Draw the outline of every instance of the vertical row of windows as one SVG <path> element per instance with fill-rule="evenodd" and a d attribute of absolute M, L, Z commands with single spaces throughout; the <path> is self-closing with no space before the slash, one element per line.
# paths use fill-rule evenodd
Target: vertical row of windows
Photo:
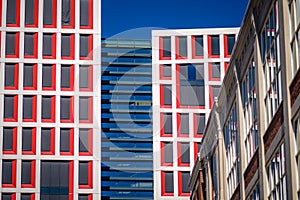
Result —
<path fill-rule="evenodd" d="M 162 184 L 161 182 L 162 187 L 161 188 L 162 196 L 173 196 L 174 194 L 174 172 L 172 171 L 163 171 L 161 172 L 161 176 Z M 188 184 L 190 177 L 190 173 L 185 171 L 179 171 L 178 174 L 178 194 L 181 196 L 189 196 L 190 194 Z"/>

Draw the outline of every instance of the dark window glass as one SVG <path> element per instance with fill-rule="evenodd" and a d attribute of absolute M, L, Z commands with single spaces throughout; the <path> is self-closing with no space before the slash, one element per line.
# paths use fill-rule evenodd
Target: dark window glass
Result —
<path fill-rule="evenodd" d="M 172 75 L 171 65 L 162 65 L 163 69 L 163 77 L 171 77 Z"/>
<path fill-rule="evenodd" d="M 166 142 L 162 143 L 164 144 L 163 148 L 165 149 L 163 149 L 164 153 L 164 163 L 173 163 L 173 143 L 171 142 Z"/>
<path fill-rule="evenodd" d="M 205 104 L 205 89 L 204 85 L 194 86 L 190 85 L 192 86 L 180 86 L 180 104 L 183 106 L 204 106 Z"/>
<path fill-rule="evenodd" d="M 63 26 L 67 26 L 71 25 L 71 0 L 62 0 L 62 9 L 61 16 L 62 24 Z"/>
<path fill-rule="evenodd" d="M 42 128 L 41 131 L 41 151 L 44 152 L 50 152 L 51 150 L 51 128 Z"/>
<path fill-rule="evenodd" d="M 70 88 L 71 86 L 71 66 L 69 65 L 61 65 L 61 88 Z"/>
<path fill-rule="evenodd" d="M 51 96 L 42 96 L 42 119 L 51 119 L 52 106 L 51 103 Z"/>
<path fill-rule="evenodd" d="M 32 194 L 21 194 L 21 200 L 31 200 L 31 198 Z"/>
<path fill-rule="evenodd" d="M 23 159 L 21 169 L 21 184 L 31 184 L 31 161 L 24 161 Z"/>
<path fill-rule="evenodd" d="M 4 98 L 4 118 L 14 118 L 14 111 L 15 113 L 14 106 L 15 101 L 14 98 L 16 96 L 11 95 L 5 95 Z"/>
<path fill-rule="evenodd" d="M 13 136 L 14 132 L 13 134 L 14 129 L 9 127 L 4 127 L 3 130 L 3 151 L 12 151 L 13 149 Z"/>
<path fill-rule="evenodd" d="M 33 117 L 33 112 L 32 114 L 33 108 L 33 96 L 23 96 L 23 119 L 32 119 Z"/>
<path fill-rule="evenodd" d="M 170 85 L 163 85 L 163 92 L 164 98 L 163 96 L 164 100 L 164 105 L 172 105 L 172 86 Z"/>
<path fill-rule="evenodd" d="M 34 55 L 34 33 L 25 33 L 24 36 L 24 55 L 26 56 L 30 56 Z"/>
<path fill-rule="evenodd" d="M 17 3 L 16 1 L 18 0 L 8 0 L 7 3 L 6 21 L 7 24 L 16 24 L 17 22 L 16 15 L 17 7 Z"/>
<path fill-rule="evenodd" d="M 179 56 L 182 57 L 186 57 L 187 55 L 187 37 L 185 36 L 180 36 L 182 37 L 178 37 L 179 43 L 179 49 L 178 53 L 179 51 Z"/>
<path fill-rule="evenodd" d="M 198 125 L 197 130 L 197 134 L 203 134 L 204 129 L 205 125 L 205 114 L 199 114 L 195 115 L 197 116 L 197 123 Z"/>
<path fill-rule="evenodd" d="M 30 64 L 24 64 L 24 69 L 22 70 L 24 70 L 23 74 L 24 72 L 23 81 L 23 87 L 32 87 L 34 86 L 33 82 L 34 83 L 33 79 L 34 77 L 33 78 L 34 74 L 34 65 Z"/>
<path fill-rule="evenodd" d="M 53 83 L 52 82 L 52 78 L 54 75 L 53 73 L 52 75 L 53 65 L 49 65 L 43 64 L 42 69 L 42 87 L 52 87 Z"/>
<path fill-rule="evenodd" d="M 43 56 L 52 56 L 52 48 L 55 48 L 53 47 L 52 46 L 53 34 L 45 34 L 44 32 L 43 37 Z"/>
<path fill-rule="evenodd" d="M 3 192 L 1 196 L 2 200 L 12 200 L 12 194 L 4 193 Z"/>
<path fill-rule="evenodd" d="M 195 55 L 198 56 L 202 56 L 204 55 L 203 46 L 203 36 L 195 36 Z"/>
<path fill-rule="evenodd" d="M 89 97 L 80 97 L 79 100 L 79 119 L 82 120 L 88 120 L 89 118 L 89 111 L 90 113 L 89 106 Z"/>
<path fill-rule="evenodd" d="M 6 62 L 5 67 L 5 86 L 15 86 L 15 64 L 7 64 Z"/>
<path fill-rule="evenodd" d="M 80 35 L 80 57 L 87 57 L 89 53 L 89 35 Z"/>
<path fill-rule="evenodd" d="M 88 166 L 88 162 L 79 162 L 79 185 L 88 185 L 88 172 L 89 174 Z"/>
<path fill-rule="evenodd" d="M 16 33 L 10 32 L 6 32 L 6 55 L 15 55 L 16 53 L 16 48 L 20 48 L 18 47 L 16 47 Z M 6 12 L 9 13 L 13 13 L 11 12 Z M 8 2 L 10 2 L 9 0 Z"/>
<path fill-rule="evenodd" d="M 61 129 L 60 132 L 60 152 L 70 152 L 71 148 L 70 150 L 70 139 L 71 129 Z"/>
<path fill-rule="evenodd" d="M 36 0 L 25 0 L 25 25 L 34 25 L 35 14 L 34 11 L 35 5 L 34 7 L 35 1 Z"/>
<path fill-rule="evenodd" d="M 227 55 L 231 55 L 235 42 L 235 35 L 227 35 Z"/>
<path fill-rule="evenodd" d="M 165 187 L 164 185 L 165 189 L 165 192 L 168 193 L 173 193 L 174 191 L 174 183 L 173 176 L 173 172 L 164 172 L 165 180 Z"/>
<path fill-rule="evenodd" d="M 57 8 L 53 8 L 53 4 L 52 1 L 54 0 L 44 0 L 43 15 L 43 24 L 46 25 L 51 25 L 55 22 L 53 22 L 53 18 L 52 14 L 55 12 L 52 10 Z"/>
<path fill-rule="evenodd" d="M 190 192 L 188 184 L 189 182 L 190 177 L 190 173 L 188 172 L 181 172 L 182 180 L 181 178 L 182 182 L 181 181 L 182 188 L 182 192 L 184 193 L 188 193 Z"/>
<path fill-rule="evenodd" d="M 180 114 L 180 133 L 183 134 L 189 134 L 189 115 L 187 114 Z"/>
<path fill-rule="evenodd" d="M 219 36 L 217 35 L 215 36 L 211 36 L 211 54 L 214 55 L 219 55 L 220 53 L 219 40 Z"/>
<path fill-rule="evenodd" d="M 162 37 L 162 42 L 163 48 L 162 46 L 163 53 L 163 57 L 171 57 L 171 37 Z"/>
<path fill-rule="evenodd" d="M 79 70 L 79 88 L 88 88 L 89 86 L 89 68 L 88 66 L 84 66 L 80 65 Z"/>
<path fill-rule="evenodd" d="M 60 119 L 63 120 L 70 120 L 70 115 L 71 109 L 70 111 L 71 106 L 70 108 L 71 104 L 70 106 L 71 101 L 71 97 L 69 97 L 61 96 L 60 103 L 61 104 L 60 111 Z"/>
<path fill-rule="evenodd" d="M 64 57 L 64 56 L 67 57 L 71 56 L 71 41 L 72 43 L 71 38 L 71 34 L 62 34 L 61 37 L 61 56 Z"/>
<path fill-rule="evenodd" d="M 12 172 L 13 161 L 11 160 L 3 160 L 2 165 L 2 184 L 12 184 L 12 176 L 13 170 Z"/>
<path fill-rule="evenodd" d="M 165 113 L 163 114 L 164 122 L 164 126 L 163 124 L 164 128 L 164 134 L 172 134 L 172 113 Z"/>
<path fill-rule="evenodd" d="M 189 143 L 180 143 L 181 147 L 181 153 L 180 151 L 181 159 L 181 163 L 188 164 L 190 163 L 190 148 Z"/>
<path fill-rule="evenodd" d="M 79 129 L 79 152 L 88 152 L 89 142 L 89 130 L 87 129 Z"/>
<path fill-rule="evenodd" d="M 32 134 L 33 129 L 31 128 L 23 128 L 22 133 L 22 151 L 32 151 L 32 136 L 33 132 Z"/>
<path fill-rule="evenodd" d="M 79 199 L 77 200 L 88 200 L 89 195 L 84 194 L 80 194 L 78 197 Z"/>
<path fill-rule="evenodd" d="M 211 64 L 212 70 L 211 68 L 212 72 L 212 78 L 220 78 L 220 72 L 221 74 L 220 69 L 220 63 L 213 63 Z"/>
<path fill-rule="evenodd" d="M 89 0 L 80 0 L 80 26 L 89 26 L 89 13 L 90 15 L 89 6 Z"/>

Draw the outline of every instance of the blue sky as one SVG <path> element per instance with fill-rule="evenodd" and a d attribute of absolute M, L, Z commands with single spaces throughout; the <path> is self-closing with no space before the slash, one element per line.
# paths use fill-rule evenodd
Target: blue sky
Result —
<path fill-rule="evenodd" d="M 150 38 L 150 30 L 154 28 L 152 27 L 166 29 L 191 28 L 220 27 L 240 27 L 248 2 L 248 0 L 102 0 L 102 37 L 111 37 L 116 35 L 123 36 L 125 30 L 125 37 L 130 37 L 134 31 L 139 38 Z"/>

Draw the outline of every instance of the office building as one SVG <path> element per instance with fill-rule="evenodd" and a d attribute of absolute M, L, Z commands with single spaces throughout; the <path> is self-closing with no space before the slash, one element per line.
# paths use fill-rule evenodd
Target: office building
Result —
<path fill-rule="evenodd" d="M 300 122 L 299 118 L 300 104 L 300 39 L 299 35 L 300 21 L 300 1 L 268 0 L 263 2 L 259 0 L 250 0 L 248 6 L 219 95 L 209 117 L 203 138 L 200 152 L 192 172 L 190 186 L 192 193 L 190 199 L 196 200 L 205 199 L 249 199 L 253 200 L 264 199 L 300 199 L 300 158 L 299 153 L 300 147 L 299 138 Z"/>
<path fill-rule="evenodd" d="M 0 33 L 1 39 L 0 68 L 0 188 L 1 200 L 67 200 L 93 200 L 100 199 L 100 139 L 99 135 L 100 129 L 100 57 L 99 47 L 101 42 L 100 23 L 101 18 L 100 1 L 96 0 L 0 0 Z"/>

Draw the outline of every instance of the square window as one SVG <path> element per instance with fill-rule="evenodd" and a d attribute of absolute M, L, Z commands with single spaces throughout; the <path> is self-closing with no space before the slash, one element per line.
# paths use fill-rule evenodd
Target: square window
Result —
<path fill-rule="evenodd" d="M 173 166 L 173 142 L 161 142 L 161 165 L 164 166 Z"/>
<path fill-rule="evenodd" d="M 212 36 L 208 36 L 208 57 L 211 58 L 216 58 L 220 57 L 220 48 L 219 35 L 210 35 Z"/>
<path fill-rule="evenodd" d="M 4 121 L 7 122 L 17 122 L 18 120 L 18 95 L 4 95 Z"/>
<path fill-rule="evenodd" d="M 57 4 L 57 0 L 44 0 L 43 13 L 43 24 L 44 28 L 55 28 L 56 26 Z"/>
<path fill-rule="evenodd" d="M 23 193 L 21 195 L 21 200 L 35 200 L 35 194 Z"/>
<path fill-rule="evenodd" d="M 204 130 L 205 126 L 205 114 L 201 114 L 203 113 L 199 114 L 195 114 L 194 117 L 194 136 L 197 137 L 202 137 L 203 135 Z"/>
<path fill-rule="evenodd" d="M 178 166 L 190 166 L 190 144 L 187 142 L 179 142 L 177 147 L 178 149 Z"/>
<path fill-rule="evenodd" d="M 5 188 L 15 188 L 16 186 L 16 160 L 2 160 L 2 187 Z"/>
<path fill-rule="evenodd" d="M 161 64 L 160 67 L 160 79 L 163 80 L 171 80 L 172 76 L 172 71 L 171 64 Z"/>
<path fill-rule="evenodd" d="M 91 189 L 93 186 L 92 180 L 93 176 L 93 165 L 92 161 L 79 161 L 79 165 L 78 184 L 80 189 Z"/>
<path fill-rule="evenodd" d="M 74 49 L 75 39 L 75 35 L 73 34 L 62 34 L 61 37 L 61 58 L 64 59 L 74 59 L 74 55 L 75 47 Z"/>
<path fill-rule="evenodd" d="M 21 169 L 21 187 L 24 188 L 34 188 L 35 186 L 35 165 L 36 161 L 26 160 L 22 160 Z M 31 194 L 28 194 L 29 198 Z M 30 197 L 29 200 L 31 200 Z M 22 195 L 23 197 L 23 194 Z"/>
<path fill-rule="evenodd" d="M 46 59 L 55 59 L 56 57 L 56 34 L 50 33 L 43 33 L 43 58 Z"/>
<path fill-rule="evenodd" d="M 23 122 L 36 122 L 36 117 L 37 101 L 36 103 L 37 97 L 35 96 L 25 96 L 24 94 L 23 99 Z"/>
<path fill-rule="evenodd" d="M 42 128 L 41 131 L 41 154 L 44 155 L 54 155 L 55 153 L 55 128 Z"/>
<path fill-rule="evenodd" d="M 64 91 L 70 91 L 74 90 L 74 65 L 61 65 L 61 90 Z"/>
<path fill-rule="evenodd" d="M 79 155 L 82 156 L 89 156 L 93 154 L 93 130 L 91 129 L 79 129 Z"/>
<path fill-rule="evenodd" d="M 38 27 L 38 21 L 39 1 L 37 0 L 25 0 L 25 27 Z"/>
<path fill-rule="evenodd" d="M 176 38 L 176 59 L 186 59 L 187 57 L 187 37 L 185 36 L 179 36 L 177 37 Z"/>
<path fill-rule="evenodd" d="M 23 89 L 26 90 L 36 90 L 37 88 L 37 64 L 24 64 L 23 71 Z"/>
<path fill-rule="evenodd" d="M 220 81 L 221 74 L 221 70 L 220 63 L 218 62 L 214 63 L 209 63 L 209 80 L 212 81 Z"/>
<path fill-rule="evenodd" d="M 224 51 L 225 51 L 224 53 L 225 57 L 231 57 L 229 56 L 233 53 L 232 52 L 235 42 L 235 35 L 233 34 L 229 34 L 231 35 L 224 35 Z"/>
<path fill-rule="evenodd" d="M 171 37 L 160 37 L 159 40 L 159 54 L 160 60 L 170 60 L 171 58 Z"/>
<path fill-rule="evenodd" d="M 172 85 L 160 85 L 160 106 L 164 108 L 171 108 L 172 106 Z"/>
<path fill-rule="evenodd" d="M 63 123 L 72 123 L 74 120 L 74 97 L 66 96 L 61 96 L 60 99 L 60 121 Z"/>
<path fill-rule="evenodd" d="M 83 29 L 92 29 L 93 27 L 93 0 L 80 0 L 80 28 Z"/>
<path fill-rule="evenodd" d="M 203 41 L 203 37 L 202 35 L 200 36 L 192 36 L 192 58 L 203 58 L 204 54 Z"/>
<path fill-rule="evenodd" d="M 38 33 L 25 33 L 24 36 L 24 58 L 37 58 L 38 41 Z"/>
<path fill-rule="evenodd" d="M 188 184 L 190 179 L 190 172 L 178 172 L 178 176 L 179 196 L 190 196 L 190 192 Z"/>
<path fill-rule="evenodd" d="M 178 137 L 189 137 L 189 114 L 187 113 L 178 113 L 177 116 L 177 127 Z"/>
<path fill-rule="evenodd" d="M 17 152 L 17 127 L 3 127 L 3 142 L 2 146 L 3 154 L 16 154 Z"/>
<path fill-rule="evenodd" d="M 16 200 L 16 194 L 14 193 L 2 193 L 1 195 L 1 199 L 4 200 Z"/>
<path fill-rule="evenodd" d="M 93 59 L 93 51 L 92 53 L 93 47 L 93 36 L 91 35 L 87 35 L 81 34 L 80 37 L 80 47 L 79 45 L 80 51 L 80 59 L 89 59 L 89 60 Z"/>
<path fill-rule="evenodd" d="M 56 88 L 56 66 L 51 64 L 43 64 L 42 69 L 42 89 L 45 90 L 55 90 Z"/>
<path fill-rule="evenodd" d="M 19 65 L 14 63 L 5 63 L 5 84 L 5 90 L 16 90 L 18 89 L 19 71 Z"/>
<path fill-rule="evenodd" d="M 7 27 L 16 27 L 20 26 L 20 0 L 7 0 L 7 1 L 6 24 Z M 13 11 L 15 12 L 12 12 Z"/>
<path fill-rule="evenodd" d="M 73 155 L 74 153 L 74 130 L 69 128 L 61 128 L 60 131 L 60 155 Z"/>
<path fill-rule="evenodd" d="M 25 155 L 34 155 L 36 152 L 36 129 L 34 128 L 23 128 L 22 131 L 22 154 Z"/>
<path fill-rule="evenodd" d="M 93 97 L 79 97 L 79 119 L 80 123 L 92 123 L 93 121 Z"/>
<path fill-rule="evenodd" d="M 55 96 L 42 96 L 42 122 L 55 122 Z"/>
<path fill-rule="evenodd" d="M 162 196 L 173 196 L 174 194 L 174 182 L 173 171 L 162 171 L 161 174 L 161 185 L 162 189 L 161 187 Z"/>
<path fill-rule="evenodd" d="M 93 89 L 93 67 L 91 64 L 90 66 L 84 65 L 80 65 L 79 68 L 79 87 L 80 91 L 92 91 Z"/>
<path fill-rule="evenodd" d="M 62 28 L 74 28 L 75 20 L 75 0 L 62 0 L 61 3 L 62 3 L 61 8 L 61 20 Z"/>
<path fill-rule="evenodd" d="M 161 129 L 161 136 L 164 137 L 172 137 L 172 113 L 161 113 L 160 125 Z"/>
<path fill-rule="evenodd" d="M 19 56 L 19 33 L 13 32 L 6 32 L 6 43 L 5 52 L 6 58 L 18 58 Z"/>

